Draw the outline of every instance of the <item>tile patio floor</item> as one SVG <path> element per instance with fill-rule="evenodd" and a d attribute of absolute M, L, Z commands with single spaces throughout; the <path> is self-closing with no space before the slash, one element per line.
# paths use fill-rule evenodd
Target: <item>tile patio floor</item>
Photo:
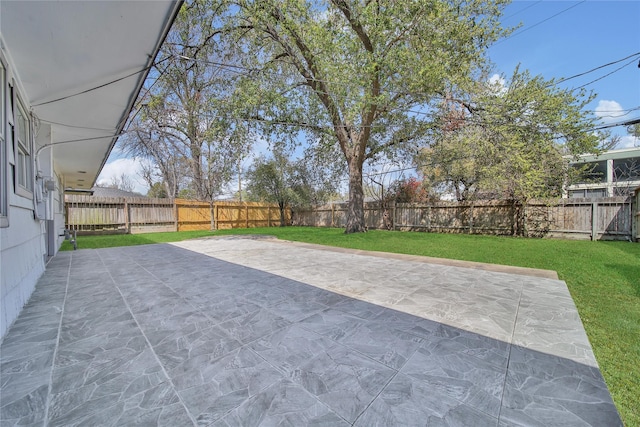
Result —
<path fill-rule="evenodd" d="M 183 425 L 248 426 L 258 425 L 319 426 L 483 426 L 622 425 L 599 370 L 566 284 L 556 279 L 524 275 L 535 271 L 479 266 L 472 268 L 435 263 L 411 256 L 387 256 L 271 240 L 228 237 L 167 244 L 59 253 L 51 260 L 28 305 L 5 336 L 1 346 L 0 425 Z"/>

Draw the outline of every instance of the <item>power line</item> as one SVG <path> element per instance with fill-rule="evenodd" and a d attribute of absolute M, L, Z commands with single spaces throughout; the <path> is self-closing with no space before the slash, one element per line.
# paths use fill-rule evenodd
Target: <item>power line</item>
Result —
<path fill-rule="evenodd" d="M 573 90 L 575 90 L 579 89 L 594 83 L 607 77 L 617 72 L 630 65 L 636 61 L 636 59 L 635 58 L 618 68 L 604 75 L 578 87 Z"/>
<path fill-rule="evenodd" d="M 556 17 L 561 14 L 562 14 L 579 5 L 586 2 L 586 0 L 583 0 L 561 11 L 530 26 L 517 31 L 513 33 L 499 41 L 493 44 L 494 46 L 499 44 L 511 38 L 521 34 L 534 28 Z"/>
<path fill-rule="evenodd" d="M 139 74 L 145 72 L 161 62 L 165 61 L 167 58 L 157 63 L 150 65 L 139 70 L 124 76 L 102 84 L 93 87 L 85 90 L 68 95 L 48 101 L 38 103 L 31 106 L 36 107 L 53 103 L 68 99 L 77 96 L 103 88 L 131 77 Z"/>
<path fill-rule="evenodd" d="M 503 20 L 505 20 L 517 15 L 523 12 L 532 7 L 533 7 L 542 2 L 542 0 L 539 0 L 534 3 L 526 7 L 503 18 Z"/>
<path fill-rule="evenodd" d="M 609 66 L 614 65 L 618 63 L 626 60 L 630 58 L 634 58 L 632 62 L 636 62 L 634 57 L 639 56 L 640 52 L 635 53 L 615 61 L 604 64 L 591 69 L 584 72 L 579 73 L 569 77 L 563 78 L 547 86 L 550 86 L 554 84 L 558 84 L 572 79 L 583 76 L 590 73 Z M 626 67 L 629 64 L 625 64 Z"/>

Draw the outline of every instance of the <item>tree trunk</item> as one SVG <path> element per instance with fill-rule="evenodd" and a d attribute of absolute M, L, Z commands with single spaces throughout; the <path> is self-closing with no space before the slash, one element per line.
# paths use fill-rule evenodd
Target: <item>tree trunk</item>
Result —
<path fill-rule="evenodd" d="M 216 227 L 215 219 L 215 205 L 213 200 L 209 200 L 210 221 L 210 230 L 215 231 Z"/>
<path fill-rule="evenodd" d="M 523 204 L 516 200 L 513 200 L 511 210 L 512 208 L 512 236 L 516 237 L 517 236 L 524 236 L 524 213 Z"/>
<path fill-rule="evenodd" d="M 349 199 L 345 234 L 360 232 L 366 232 L 364 213 L 364 193 L 362 183 L 362 161 L 359 157 L 355 156 L 348 159 L 349 171 Z"/>
<path fill-rule="evenodd" d="M 280 214 L 280 227 L 285 227 L 285 206 L 284 202 L 278 202 Z"/>

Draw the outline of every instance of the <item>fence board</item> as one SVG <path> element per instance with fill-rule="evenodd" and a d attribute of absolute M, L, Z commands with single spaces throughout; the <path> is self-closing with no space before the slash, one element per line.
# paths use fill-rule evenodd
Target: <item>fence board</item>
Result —
<path fill-rule="evenodd" d="M 525 207 L 525 227 L 527 234 L 532 237 L 557 237 L 577 239 L 630 239 L 632 231 L 632 201 L 622 197 L 593 199 L 567 199 L 548 201 L 533 201 Z M 477 201 L 472 203 L 441 202 L 429 204 L 397 204 L 388 208 L 392 222 L 392 228 L 397 230 L 481 234 L 508 235 L 513 234 L 514 224 L 514 211 L 509 203 L 502 201 Z M 343 227 L 346 223 L 347 203 L 336 203 L 309 210 L 295 211 L 294 224 L 324 227 Z M 370 229 L 383 228 L 385 224 L 383 218 L 384 211 L 378 203 L 365 203 L 365 225 Z M 594 203 L 596 207 L 595 223 L 591 220 Z M 591 237 L 594 224 L 596 229 L 595 236 Z"/>
<path fill-rule="evenodd" d="M 212 208 L 208 202 L 179 199 L 174 201 L 167 199 L 137 198 L 110 198 L 79 195 L 66 195 L 65 199 L 67 216 L 67 228 L 86 233 L 138 233 L 168 231 L 209 230 L 212 226 L 211 216 Z M 280 224 L 279 210 L 277 205 L 258 203 L 222 202 L 213 203 L 214 224 L 218 229 L 229 228 L 243 228 L 276 226 Z M 287 208 L 285 218 L 287 224 L 291 223 L 291 211 Z"/>

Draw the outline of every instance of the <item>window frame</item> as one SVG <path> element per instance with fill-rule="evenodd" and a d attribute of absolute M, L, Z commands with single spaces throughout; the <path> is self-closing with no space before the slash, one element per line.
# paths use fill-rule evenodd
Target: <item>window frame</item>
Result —
<path fill-rule="evenodd" d="M 8 91 L 7 66 L 2 54 L 0 52 L 0 227 L 9 227 L 9 202 L 8 198 L 9 186 L 8 172 L 9 168 L 8 155 L 7 132 L 8 128 L 7 121 L 7 112 L 8 102 L 7 95 Z"/>
<path fill-rule="evenodd" d="M 31 122 L 28 111 L 17 93 L 15 85 L 13 91 L 13 140 L 14 157 L 15 161 L 14 180 L 15 194 L 32 200 L 33 196 L 34 177 L 33 170 L 33 133 L 31 127 Z M 19 115 L 23 117 L 24 122 L 20 124 Z M 21 124 L 24 126 L 21 130 Z M 23 130 L 25 135 L 21 134 Z"/>

